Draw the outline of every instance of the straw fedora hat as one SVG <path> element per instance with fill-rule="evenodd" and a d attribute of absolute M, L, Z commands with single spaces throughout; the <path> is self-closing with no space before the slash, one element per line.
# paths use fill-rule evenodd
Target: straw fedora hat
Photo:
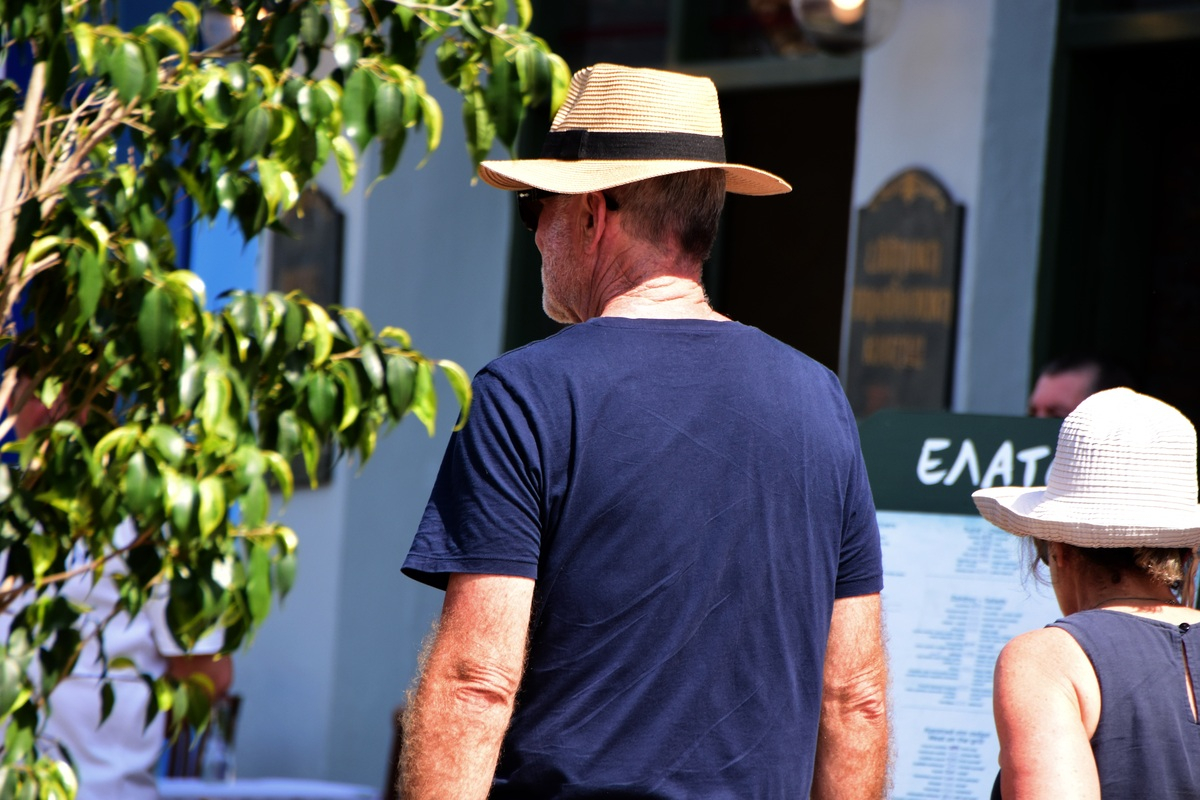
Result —
<path fill-rule="evenodd" d="M 1185 416 L 1168 404 L 1124 387 L 1091 394 L 1063 422 L 1045 487 L 1008 487 L 977 490 L 972 496 L 980 513 L 994 525 L 1015 534 L 1091 548 L 1116 547 L 1191 547 L 1200 544 L 1200 507 L 1197 503 L 1197 441 L 1195 429 Z"/>
<path fill-rule="evenodd" d="M 746 166 L 726 163 L 720 112 L 715 85 L 708 78 L 652 69 L 626 67 L 602 63 L 575 72 L 566 97 L 551 126 L 539 158 L 507 161 L 493 160 L 482 162 L 478 173 L 489 185 L 506 190 L 527 190 L 533 188 L 561 194 L 577 194 L 596 191 L 664 175 L 717 167 L 725 171 L 728 192 L 747 195 L 769 195 L 790 192 L 790 185 L 772 173 Z"/>

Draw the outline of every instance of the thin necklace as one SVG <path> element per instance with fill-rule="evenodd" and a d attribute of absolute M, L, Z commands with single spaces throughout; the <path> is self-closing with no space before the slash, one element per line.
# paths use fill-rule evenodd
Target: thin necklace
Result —
<path fill-rule="evenodd" d="M 1158 605 L 1177 606 L 1181 604 L 1173 598 L 1166 600 L 1161 598 L 1147 597 L 1115 597 L 1103 600 L 1094 605 L 1092 609 L 1097 609 L 1104 605 L 1109 604 L 1123 602 L 1144 602 L 1153 603 Z"/>

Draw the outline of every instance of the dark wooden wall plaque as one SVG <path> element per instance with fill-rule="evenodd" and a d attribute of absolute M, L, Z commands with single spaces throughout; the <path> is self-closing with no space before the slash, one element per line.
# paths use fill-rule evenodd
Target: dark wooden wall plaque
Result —
<path fill-rule="evenodd" d="M 924 170 L 910 169 L 890 179 L 859 212 L 856 261 L 850 312 L 849 350 L 845 378 L 846 390 L 856 417 L 865 417 L 883 408 L 930 411 L 949 409 L 961 254 L 960 243 L 964 212 L 938 180 Z"/>

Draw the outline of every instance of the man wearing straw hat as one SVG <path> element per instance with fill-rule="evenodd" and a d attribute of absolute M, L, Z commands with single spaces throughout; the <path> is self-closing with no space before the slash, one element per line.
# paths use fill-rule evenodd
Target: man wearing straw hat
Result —
<path fill-rule="evenodd" d="M 883 796 L 887 770 L 886 673 L 879 604 L 882 576 L 878 530 L 854 421 L 836 376 L 804 355 L 713 310 L 701 285 L 701 267 L 713 243 L 726 191 L 757 196 L 788 192 L 791 187 L 771 173 L 726 162 L 715 86 L 706 78 L 603 64 L 577 72 L 539 159 L 485 162 L 479 173 L 492 186 L 518 193 L 520 212 L 543 254 L 544 310 L 569 326 L 555 336 L 503 356 L 478 373 L 470 422 L 452 440 L 403 571 L 446 592 L 442 615 L 410 699 L 402 768 L 405 798 L 794 798 Z"/>

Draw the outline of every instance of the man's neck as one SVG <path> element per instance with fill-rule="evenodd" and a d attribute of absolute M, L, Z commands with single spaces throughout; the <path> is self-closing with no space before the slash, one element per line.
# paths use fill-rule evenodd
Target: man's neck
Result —
<path fill-rule="evenodd" d="M 728 318 L 716 312 L 709 303 L 702 286 L 695 280 L 673 276 L 660 276 L 648 280 L 608 301 L 600 316 L 615 316 L 629 318 L 670 319 L 708 319 L 728 321 Z"/>

